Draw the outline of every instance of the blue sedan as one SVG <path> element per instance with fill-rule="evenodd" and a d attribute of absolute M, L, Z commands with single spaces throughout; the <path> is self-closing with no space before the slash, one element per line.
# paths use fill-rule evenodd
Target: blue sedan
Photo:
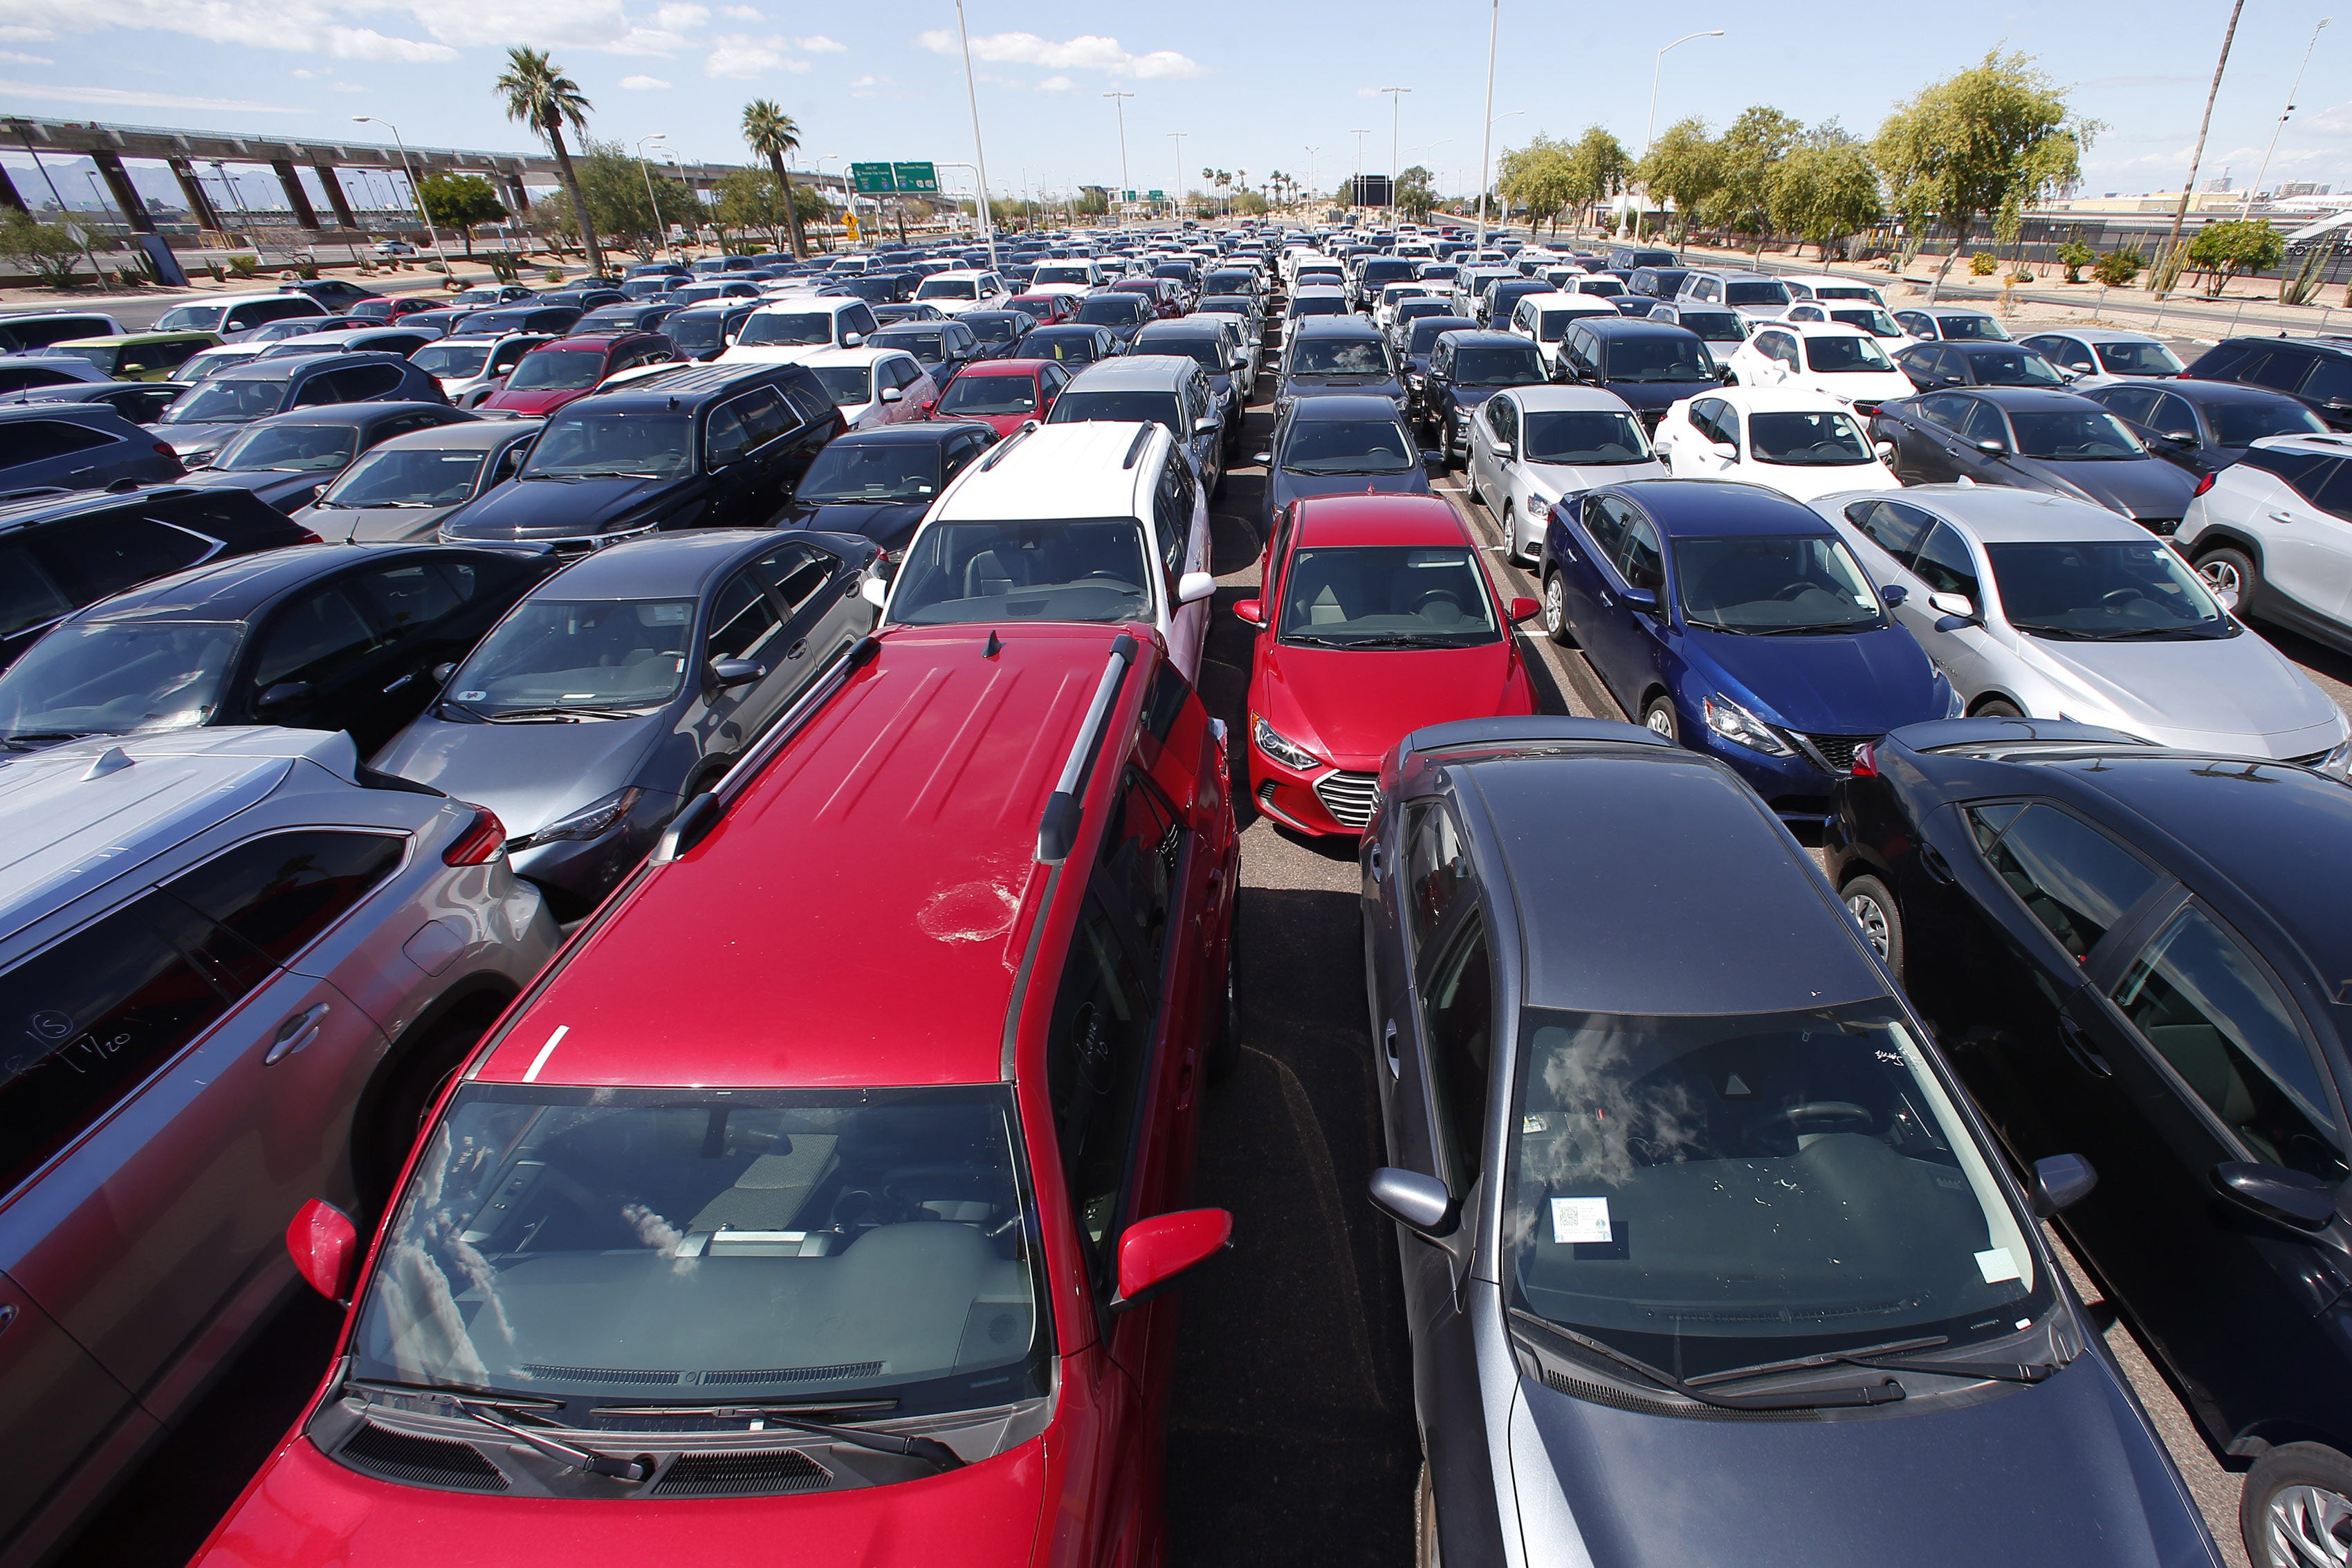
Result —
<path fill-rule="evenodd" d="M 1943 674 L 1887 612 L 1903 590 L 1879 594 L 1832 530 L 1807 508 L 1772 491 L 1745 484 L 1683 479 L 1631 483 L 1568 498 L 1552 509 L 1541 557 L 1545 628 L 1558 643 L 1579 646 L 1626 712 L 1660 735 L 1727 761 L 1787 821 L 1818 826 L 1827 817 L 1833 781 L 1850 772 L 1857 747 L 1902 725 L 1958 715 L 1958 698 Z"/>

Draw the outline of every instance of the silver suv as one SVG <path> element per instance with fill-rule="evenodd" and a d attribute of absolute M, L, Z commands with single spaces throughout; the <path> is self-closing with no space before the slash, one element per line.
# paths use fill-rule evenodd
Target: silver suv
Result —
<path fill-rule="evenodd" d="M 494 1018 L 551 956 L 560 936 L 539 893 L 509 873 L 496 817 L 428 788 L 362 771 L 347 734 L 245 727 L 69 745 L 0 764 L 0 1563 L 32 1563 L 64 1537 L 293 1285 L 282 1233 L 310 1196 L 380 1205 L 439 1086 Z"/>
<path fill-rule="evenodd" d="M 1728 308 L 1752 319 L 1779 318 L 1794 300 L 1787 285 L 1768 275 L 1741 269 L 1692 271 L 1683 279 L 1675 302 L 1710 305 Z"/>

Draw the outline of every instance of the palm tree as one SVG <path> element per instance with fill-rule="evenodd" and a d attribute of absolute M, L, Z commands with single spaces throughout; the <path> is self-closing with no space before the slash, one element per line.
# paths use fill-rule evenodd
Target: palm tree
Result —
<path fill-rule="evenodd" d="M 574 81 L 554 66 L 547 53 L 519 46 L 509 48 L 509 68 L 494 82 L 494 89 L 504 98 L 507 117 L 531 128 L 547 141 L 578 223 L 592 275 L 604 270 L 596 230 L 562 135 L 566 122 L 586 137 L 586 114 L 592 106 Z"/>
<path fill-rule="evenodd" d="M 740 127 L 747 144 L 755 154 L 767 158 L 779 183 L 795 259 L 805 259 L 807 251 L 786 162 L 786 156 L 801 149 L 796 122 L 773 101 L 761 99 L 745 106 Z"/>

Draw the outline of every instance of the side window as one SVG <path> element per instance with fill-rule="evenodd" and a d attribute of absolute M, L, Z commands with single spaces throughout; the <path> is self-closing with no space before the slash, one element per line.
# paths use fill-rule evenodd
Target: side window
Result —
<path fill-rule="evenodd" d="M 860 302 L 844 312 L 840 323 L 844 333 L 854 332 L 868 338 L 879 329 L 879 324 L 868 305 Z"/>
<path fill-rule="evenodd" d="M 1130 771 L 1116 808 L 1117 815 L 1107 828 L 1092 885 L 1093 894 L 1123 933 L 1147 984 L 1155 984 L 1160 974 L 1182 836 L 1171 810 L 1140 774 Z"/>
<path fill-rule="evenodd" d="M 705 649 L 705 659 L 757 658 L 781 625 L 780 616 L 751 570 L 740 571 L 719 591 Z"/>
<path fill-rule="evenodd" d="M 738 461 L 751 449 L 751 436 L 744 419 L 744 400 L 740 398 L 720 405 L 712 411 L 707 421 L 704 440 L 705 466 L 714 470 Z"/>
<path fill-rule="evenodd" d="M 990 445 L 990 438 L 984 435 L 974 434 L 959 438 L 949 445 L 943 463 L 943 480 L 951 480 Z"/>
<path fill-rule="evenodd" d="M 2186 400 L 2175 394 L 2160 393 L 2154 396 L 2152 412 L 2141 422 L 2163 435 L 2179 434 L 2197 434 L 2198 423 L 2194 413 Z"/>
<path fill-rule="evenodd" d="M 787 616 L 793 614 L 811 601 L 830 582 L 840 563 L 835 558 L 807 544 L 795 542 L 768 553 L 754 562 L 751 570 L 774 591 Z"/>
<path fill-rule="evenodd" d="M 2321 1076 L 2284 999 L 2263 968 L 2228 933 L 2194 905 L 2181 910 L 2129 966 L 2113 998 L 2150 1046 L 2263 1164 L 2286 1166 L 2334 1182 L 2347 1174 Z"/>
<path fill-rule="evenodd" d="M 1113 918 L 1090 896 L 1082 906 L 1055 1002 L 1046 1044 L 1047 1083 L 1072 1208 L 1098 1266 L 1108 1260 L 1107 1244 L 1114 1233 L 1139 1108 L 1152 1018 L 1151 1005 L 1115 928 Z"/>
<path fill-rule="evenodd" d="M 1415 953 L 1441 928 L 1447 915 L 1466 893 L 1475 895 L 1475 879 L 1457 822 L 1450 808 L 1439 800 L 1416 804 L 1409 810 L 1405 829 L 1404 885 L 1401 890 Z"/>
<path fill-rule="evenodd" d="M 1962 594 L 1979 608 L 1982 607 L 1981 592 L 1974 561 L 1966 543 L 1948 523 L 1937 522 L 1908 563 L 1931 591 Z"/>
<path fill-rule="evenodd" d="M 1972 443 L 1990 441 L 1999 443 L 2004 449 L 2010 445 L 2010 434 L 2005 418 L 1996 405 L 1980 399 L 1969 399 L 1970 405 L 1962 433 L 1964 438 Z"/>
<path fill-rule="evenodd" d="M 1438 1100 L 1438 1129 L 1450 1155 L 1450 1183 L 1457 1193 L 1466 1192 L 1481 1174 L 1494 1039 L 1494 1010 L 1489 957 L 1483 922 L 1474 919 L 1466 925 L 1425 990 L 1424 1036 L 1430 1058 L 1430 1074 Z"/>
<path fill-rule="evenodd" d="M 375 633 L 343 587 L 334 586 L 314 591 L 283 610 L 263 642 L 255 670 L 253 689 L 257 695 L 282 682 L 308 682 L 315 685 L 335 678 L 377 646 Z"/>
<path fill-rule="evenodd" d="M 1621 549 L 1631 517 L 1622 503 L 1606 497 L 1593 497 L 1585 501 L 1582 519 L 1587 532 L 1591 535 L 1601 555 L 1613 560 Z"/>
<path fill-rule="evenodd" d="M 787 399 L 803 422 L 814 425 L 824 425 L 834 416 L 836 411 L 830 400 L 815 388 L 803 382 L 795 381 L 786 391 Z"/>
<path fill-rule="evenodd" d="M 2159 401 L 2159 394 L 2152 389 L 2131 387 L 2109 390 L 2091 395 L 2119 418 L 2142 424 L 2149 424 L 2151 413 Z"/>
<path fill-rule="evenodd" d="M 749 448 L 756 449 L 777 438 L 793 427 L 793 420 L 783 401 L 772 387 L 760 387 L 747 393 L 734 403 L 746 434 Z"/>
<path fill-rule="evenodd" d="M 146 517 L 115 513 L 74 518 L 65 526 L 44 528 L 37 536 L 37 554 L 54 563 L 84 603 L 201 562 L 216 548 L 211 541 Z"/>
<path fill-rule="evenodd" d="M 2160 875 L 2104 833 L 2052 806 L 2008 804 L 1969 809 L 1970 830 L 1990 866 L 2025 906 L 2077 961 L 2085 961 L 2105 934 L 2160 882 Z"/>
<path fill-rule="evenodd" d="M 2234 379 L 2279 391 L 2291 392 L 2297 390 L 2315 357 L 2300 350 L 2275 349 L 2249 363 L 2238 371 Z"/>
<path fill-rule="evenodd" d="M 33 549 L 21 543 L 0 545 L 0 637 L 10 637 L 69 613 L 77 606 Z"/>
<path fill-rule="evenodd" d="M 300 383 L 288 405 L 289 409 L 328 405 L 350 400 L 343 396 L 341 390 L 341 378 L 334 373 L 321 373 L 309 378 Z"/>
<path fill-rule="evenodd" d="M 2337 460 L 2332 471 L 2316 488 L 2313 503 L 2339 520 L 2352 521 L 2352 461 Z"/>
<path fill-rule="evenodd" d="M 371 611 L 387 643 L 395 644 L 408 641 L 463 607 L 465 601 L 436 562 L 412 561 L 370 572 L 352 580 L 350 586 L 357 600 Z"/>
<path fill-rule="evenodd" d="M 333 373 L 332 380 L 337 401 L 347 402 L 370 401 L 393 392 L 402 384 L 403 375 L 397 367 L 381 364 L 358 366 Z"/>
<path fill-rule="evenodd" d="M 541 338 L 506 342 L 496 347 L 487 370 L 487 374 L 492 377 L 503 376 L 509 373 L 521 358 L 546 340 Z"/>
<path fill-rule="evenodd" d="M 2352 402 L 2352 361 L 2337 357 L 2322 359 L 2301 388 L 2299 395 L 2309 401 L 2334 407 Z"/>
<path fill-rule="evenodd" d="M 1509 422 L 1504 413 L 1508 400 L 1499 396 L 1489 398 L 1484 411 L 1485 419 L 1493 435 L 1498 440 L 1509 440 Z"/>
<path fill-rule="evenodd" d="M 1846 507 L 1845 517 L 1868 538 L 1907 568 L 1911 566 L 1918 545 L 1936 521 L 1931 516 L 1907 506 L 1883 501 L 1861 501 Z"/>
<path fill-rule="evenodd" d="M 275 834 L 240 845 L 163 884 L 165 891 L 215 922 L 270 964 L 285 965 L 402 865 L 405 841 L 398 836 L 369 832 L 299 831 Z M 237 964 L 227 953 L 243 950 L 222 943 L 223 962 Z"/>
<path fill-rule="evenodd" d="M 1661 541 L 1654 524 L 1645 517 L 1634 514 L 1618 563 L 1622 574 L 1631 587 L 1654 592 L 1663 588 L 1664 580 Z"/>

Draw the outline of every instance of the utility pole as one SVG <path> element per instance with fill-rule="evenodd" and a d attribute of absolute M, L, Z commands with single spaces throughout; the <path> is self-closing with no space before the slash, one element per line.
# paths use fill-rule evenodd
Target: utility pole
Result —
<path fill-rule="evenodd" d="M 652 207 L 659 239 L 666 243 L 667 238 L 667 225 L 662 216 L 646 154 L 647 144 L 661 143 L 668 151 L 665 136 L 660 133 L 639 140 L 636 145 L 650 204 Z"/>
<path fill-rule="evenodd" d="M 1482 132 L 1481 179 L 1478 201 L 1476 241 L 1473 255 L 1485 248 L 1492 126 L 1495 119 L 1492 107 L 1494 89 L 1496 50 L 1499 26 L 1499 0 L 1492 0 L 1490 10 L 1490 41 L 1485 110 L 1486 120 Z"/>
<path fill-rule="evenodd" d="M 1389 175 L 1391 182 L 1389 210 L 1391 226 L 1394 227 L 1396 208 L 1396 185 L 1398 175 L 1399 129 L 1401 124 L 1401 98 L 1413 89 L 1409 88 L 1385 88 L 1379 90 L 1391 97 L 1392 110 L 1391 165 Z"/>
<path fill-rule="evenodd" d="M 1111 91 L 1101 95 L 1114 101 L 1118 116 L 1119 142 L 1121 156 L 1121 177 L 1119 197 L 1115 221 L 1118 226 L 1124 226 L 1126 193 L 1132 187 L 1129 170 L 1127 146 L 1124 136 L 1123 100 L 1136 96 L 1130 91 Z"/>
<path fill-rule="evenodd" d="M 988 253 L 990 268 L 993 273 L 998 267 L 995 237 L 989 199 L 980 120 L 977 108 L 976 83 L 971 66 L 962 0 L 957 0 L 957 13 L 967 80 L 967 86 L 975 141 L 975 169 L 978 191 L 978 214 Z"/>
<path fill-rule="evenodd" d="M 2247 189 L 2247 199 L 2240 213 L 2242 221 L 2249 216 L 2255 194 L 2261 187 L 2284 127 L 2296 106 L 2294 100 L 2299 94 L 2300 85 L 2321 33 L 2333 18 L 2322 18 L 2315 26 L 2312 37 L 2287 98 L 2286 107 L 2280 116 L 2255 180 Z"/>
<path fill-rule="evenodd" d="M 1361 184 L 1363 152 L 1362 138 L 1370 132 L 1362 129 L 1353 129 L 1349 133 L 1357 139 L 1356 149 L 1355 175 L 1350 186 L 1349 205 L 1351 209 L 1360 204 L 1362 193 Z"/>
<path fill-rule="evenodd" d="M 1181 152 L 1181 141 L 1187 132 L 1170 132 L 1175 142 L 1177 183 L 1171 193 L 1171 213 L 1181 221 L 1182 204 L 1183 180 L 1184 168 Z"/>
<path fill-rule="evenodd" d="M 2235 0 L 2220 54 L 2193 152 L 2189 172 L 2179 201 L 2164 250 L 2159 253 L 2159 265 L 2168 265 L 2178 245 L 2185 216 L 2191 200 L 2212 111 L 2244 1 Z M 1965 235 L 1955 238 L 1955 252 L 1967 240 Z"/>

